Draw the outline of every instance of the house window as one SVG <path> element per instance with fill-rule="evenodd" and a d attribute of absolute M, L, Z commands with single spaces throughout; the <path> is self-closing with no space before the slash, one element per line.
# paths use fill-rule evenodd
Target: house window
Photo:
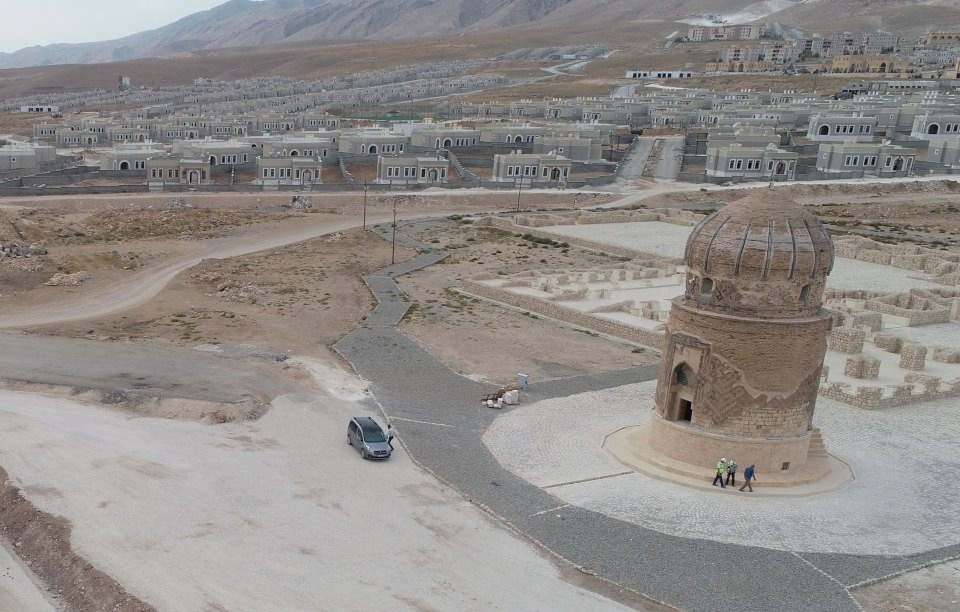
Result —
<path fill-rule="evenodd" d="M 736 169 L 738 170 L 742 169 L 743 164 L 743 160 L 741 159 L 737 159 L 736 162 Z"/>
<path fill-rule="evenodd" d="M 890 168 L 892 162 L 892 158 L 889 156 L 887 156 L 885 160 L 885 162 L 884 167 Z"/>
<path fill-rule="evenodd" d="M 732 158 L 729 162 L 728 169 L 732 170 L 735 169 L 737 160 L 733 159 Z"/>
<path fill-rule="evenodd" d="M 420 178 L 426 178 L 426 168 L 421 168 L 420 173 Z"/>
<path fill-rule="evenodd" d="M 774 166 L 774 164 L 773 160 L 769 160 L 771 161 L 768 161 L 767 169 L 768 171 L 772 171 Z"/>
<path fill-rule="evenodd" d="M 269 174 L 269 169 L 267 168 L 263 168 L 263 178 L 268 178 Z"/>

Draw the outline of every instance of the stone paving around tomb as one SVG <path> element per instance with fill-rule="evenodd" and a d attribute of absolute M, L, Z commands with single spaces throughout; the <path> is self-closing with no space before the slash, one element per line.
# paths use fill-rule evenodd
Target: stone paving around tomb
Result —
<path fill-rule="evenodd" d="M 522 405 L 496 419 L 482 439 L 504 467 L 567 503 L 672 535 L 798 552 L 898 555 L 914 554 L 960 542 L 960 519 L 956 489 L 946 485 L 960 469 L 955 440 L 960 436 L 960 408 L 955 401 L 945 400 L 879 411 L 865 411 L 820 398 L 814 424 L 821 428 L 828 450 L 852 467 L 856 480 L 839 490 L 806 497 L 762 497 L 734 490 L 697 490 L 628 471 L 600 447 L 604 436 L 619 428 L 648 422 L 654 399 L 655 382 L 647 382 Z M 713 465 L 703 466 L 704 482 L 711 480 Z M 742 469 L 751 462 L 749 457 L 734 457 Z M 764 474 L 758 473 L 757 490 L 764 490 Z"/>

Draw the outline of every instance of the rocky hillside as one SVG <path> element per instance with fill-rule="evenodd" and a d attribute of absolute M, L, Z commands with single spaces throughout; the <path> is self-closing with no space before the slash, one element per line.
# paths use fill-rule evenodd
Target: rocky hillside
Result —
<path fill-rule="evenodd" d="M 676 22 L 709 15 L 779 21 L 806 28 L 836 29 L 837 24 L 851 28 L 921 31 L 948 23 L 960 23 L 960 0 L 423 0 L 230 0 L 215 8 L 193 14 L 164 27 L 111 41 L 27 48 L 13 53 L 0 53 L 0 68 L 79 63 L 100 63 L 152 57 L 168 57 L 202 50 L 233 47 L 247 48 L 282 43 L 396 40 L 446 37 L 532 27 L 591 29 L 602 35 L 604 28 L 631 22 L 662 22 L 665 34 L 687 26 Z"/>

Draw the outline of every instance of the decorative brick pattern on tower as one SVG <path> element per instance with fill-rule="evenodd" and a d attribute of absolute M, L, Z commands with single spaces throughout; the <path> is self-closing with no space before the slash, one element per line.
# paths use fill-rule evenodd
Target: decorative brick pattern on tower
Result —
<path fill-rule="evenodd" d="M 834 262 L 833 242 L 818 220 L 793 203 L 763 192 L 728 205 L 701 222 L 689 236 L 685 254 L 687 275 L 685 295 L 675 298 L 669 316 L 649 441 L 656 451 L 684 462 L 712 465 L 724 453 L 744 465 L 753 463 L 763 472 L 802 468 L 806 460 L 813 416 L 832 316 L 822 306 L 825 282 Z M 843 343 L 853 354 L 861 351 L 866 332 L 859 328 L 842 328 L 832 342 Z"/>

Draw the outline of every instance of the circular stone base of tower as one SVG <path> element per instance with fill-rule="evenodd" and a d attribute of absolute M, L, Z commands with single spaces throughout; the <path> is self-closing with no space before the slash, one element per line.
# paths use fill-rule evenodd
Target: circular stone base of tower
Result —
<path fill-rule="evenodd" d="M 714 457 L 705 462 L 691 463 L 670 457 L 658 451 L 651 442 L 651 437 L 660 436 L 660 431 L 653 427 L 654 418 L 649 425 L 627 427 L 614 431 L 605 438 L 603 448 L 622 464 L 630 469 L 658 479 L 696 488 L 710 488 L 716 472 L 716 463 L 722 456 L 738 462 L 737 489 L 742 483 L 742 471 L 752 463 L 757 465 L 757 480 L 753 485 L 758 494 L 778 496 L 801 496 L 818 494 L 835 490 L 854 480 L 854 474 L 846 463 L 830 455 L 809 457 L 803 466 L 797 469 L 764 471 L 758 461 L 751 460 L 747 453 L 738 450 Z"/>
<path fill-rule="evenodd" d="M 801 436 L 766 438 L 743 437 L 712 433 L 684 422 L 669 421 L 654 413 L 649 422 L 650 433 L 648 442 L 652 449 L 659 453 L 685 463 L 696 465 L 715 465 L 720 458 L 734 458 L 740 466 L 755 464 L 757 471 L 770 474 L 783 472 L 784 476 L 789 476 L 788 472 L 807 471 L 808 455 L 812 434 L 808 432 Z"/>

